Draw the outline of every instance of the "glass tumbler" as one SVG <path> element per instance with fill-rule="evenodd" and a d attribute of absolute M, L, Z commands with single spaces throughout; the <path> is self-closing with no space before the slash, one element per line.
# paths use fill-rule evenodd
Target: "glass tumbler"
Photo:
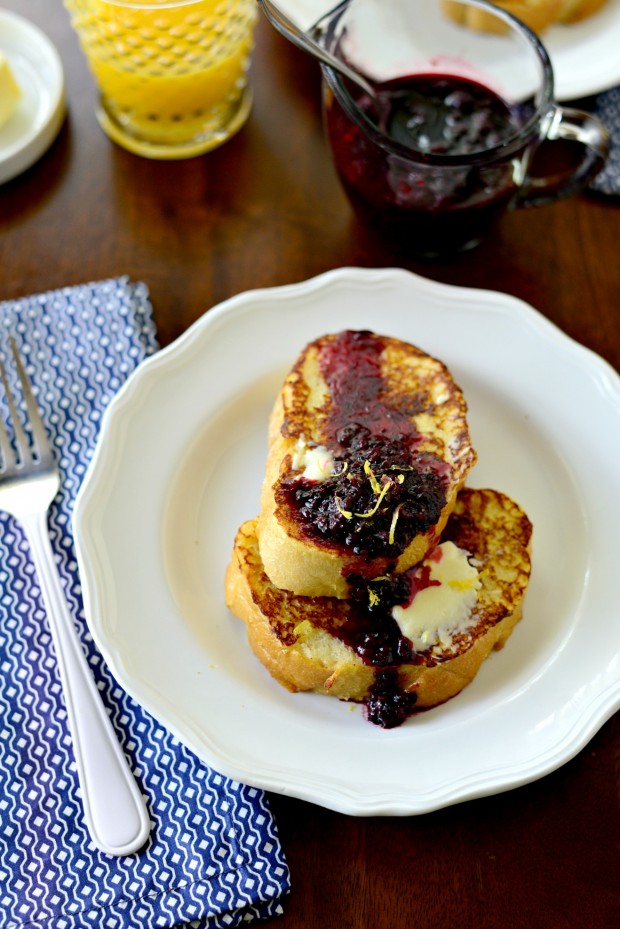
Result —
<path fill-rule="evenodd" d="M 252 100 L 248 77 L 257 12 L 254 0 L 64 0 L 99 91 L 98 120 L 106 134 L 118 144 L 133 152 L 150 158 L 169 159 L 192 157 L 219 146 L 240 129 L 249 115 Z"/>

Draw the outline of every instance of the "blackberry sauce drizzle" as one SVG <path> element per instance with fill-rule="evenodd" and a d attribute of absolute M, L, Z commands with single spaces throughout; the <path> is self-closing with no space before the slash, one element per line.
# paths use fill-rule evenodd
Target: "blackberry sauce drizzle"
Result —
<path fill-rule="evenodd" d="M 417 698 L 414 692 L 405 692 L 400 689 L 397 672 L 393 669 L 387 669 L 378 673 L 373 686 L 366 701 L 366 705 L 368 720 L 374 724 L 386 729 L 396 728 L 406 721 L 415 711 L 415 706 Z"/>
<path fill-rule="evenodd" d="M 394 606 L 408 606 L 420 591 L 440 583 L 431 577 L 430 566 L 425 562 L 403 573 L 379 577 L 369 581 L 360 575 L 349 575 L 350 596 L 345 610 L 335 607 L 329 598 L 318 598 L 311 619 L 313 625 L 325 631 L 353 650 L 365 664 L 375 669 L 375 681 L 365 702 L 368 718 L 371 722 L 384 728 L 393 728 L 403 723 L 415 710 L 416 696 L 414 692 L 407 693 L 400 684 L 398 670 L 402 663 L 423 665 L 427 660 L 424 655 L 417 653 L 410 639 L 403 635 L 392 613 Z M 274 627 L 279 639 L 286 645 L 293 645 L 297 640 L 294 621 L 277 621 Z"/>
<path fill-rule="evenodd" d="M 275 491 L 277 504 L 293 511 L 295 523 L 305 537 L 331 548 L 338 546 L 344 553 L 367 559 L 385 558 L 385 572 L 390 570 L 413 537 L 429 530 L 438 520 L 446 500 L 446 464 L 431 455 L 419 453 L 420 436 L 411 420 L 415 410 L 415 397 L 399 397 L 400 406 L 384 401 L 385 386 L 381 373 L 381 354 L 385 344 L 381 338 L 367 331 L 344 331 L 324 346 L 320 358 L 321 372 L 330 392 L 329 412 L 325 424 L 325 442 L 336 461 L 336 474 L 322 481 L 312 481 L 296 475 L 281 479 Z M 379 502 L 377 488 L 385 491 Z"/>
<path fill-rule="evenodd" d="M 277 505 L 290 509 L 303 537 L 356 557 L 356 573 L 344 568 L 350 591 L 349 607 L 344 616 L 329 609 L 318 611 L 312 621 L 351 648 L 365 664 L 375 669 L 375 680 L 365 704 L 369 721 L 386 729 L 401 725 L 415 710 L 416 692 L 406 693 L 400 685 L 398 669 L 401 664 L 423 664 L 425 660 L 403 634 L 392 614 L 393 606 L 409 604 L 418 591 L 434 584 L 426 564 L 399 575 L 392 573 L 397 560 L 413 537 L 435 526 L 446 503 L 448 465 L 432 455 L 420 452 L 421 439 L 412 417 L 423 408 L 423 401 L 409 394 L 398 395 L 398 403 L 388 397 L 381 371 L 381 356 L 386 342 L 372 332 L 347 330 L 325 343 L 318 362 L 330 396 L 327 418 L 323 425 L 323 443 L 330 449 L 336 464 L 336 474 L 318 482 L 295 475 L 281 479 L 275 490 Z M 376 577 L 377 558 L 382 566 L 381 576 Z M 368 576 L 363 575 L 364 563 L 370 564 Z"/>
<path fill-rule="evenodd" d="M 429 564 L 422 564 L 404 573 L 378 578 L 368 583 L 362 576 L 349 576 L 353 608 L 345 623 L 337 625 L 332 622 L 319 623 L 333 635 L 353 649 L 364 663 L 376 668 L 374 683 L 365 702 L 369 721 L 384 728 L 394 728 L 400 725 L 415 711 L 416 692 L 405 692 L 399 683 L 398 666 L 403 663 L 422 664 L 425 659 L 415 651 L 412 641 L 404 636 L 392 614 L 394 606 L 408 606 L 420 590 L 440 584 L 431 578 Z"/>

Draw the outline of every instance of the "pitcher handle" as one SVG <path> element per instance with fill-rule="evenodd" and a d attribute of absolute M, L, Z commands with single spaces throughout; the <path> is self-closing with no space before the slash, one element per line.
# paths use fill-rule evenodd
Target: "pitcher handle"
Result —
<path fill-rule="evenodd" d="M 556 106 L 552 116 L 547 134 L 536 150 L 532 162 L 540 161 L 547 147 L 552 155 L 553 146 L 559 142 L 574 142 L 584 148 L 581 159 L 556 173 L 548 173 L 537 175 L 527 174 L 516 200 L 516 207 L 526 207 L 542 205 L 566 198 L 584 189 L 590 183 L 603 167 L 609 154 L 609 134 L 607 129 L 598 117 L 575 108 Z"/>

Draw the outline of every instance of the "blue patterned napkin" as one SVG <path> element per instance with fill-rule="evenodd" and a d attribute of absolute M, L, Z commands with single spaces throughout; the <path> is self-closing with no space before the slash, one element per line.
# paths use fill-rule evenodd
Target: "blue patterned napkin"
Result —
<path fill-rule="evenodd" d="M 192 927 L 230 927 L 282 912 L 280 900 L 288 890 L 289 874 L 264 793 L 224 778 L 198 760 L 122 690 L 103 663 L 86 628 L 71 534 L 71 510 L 92 453 L 103 411 L 131 371 L 158 347 L 146 287 L 123 278 L 51 292 L 23 300 L 0 303 L 0 349 L 15 388 L 16 380 L 7 346 L 12 333 L 23 355 L 63 474 L 62 489 L 50 517 L 50 529 L 61 578 L 103 699 L 149 806 L 153 828 L 143 851 L 125 858 L 112 858 L 93 847 L 84 825 L 64 703 L 37 582 L 22 531 L 12 519 L 0 512 L 0 929 L 157 929 L 191 922 Z"/>
<path fill-rule="evenodd" d="M 620 87 L 616 87 L 597 96 L 594 102 L 594 111 L 610 131 L 610 153 L 609 158 L 604 168 L 594 180 L 591 185 L 592 190 L 609 195 L 620 196 Z"/>

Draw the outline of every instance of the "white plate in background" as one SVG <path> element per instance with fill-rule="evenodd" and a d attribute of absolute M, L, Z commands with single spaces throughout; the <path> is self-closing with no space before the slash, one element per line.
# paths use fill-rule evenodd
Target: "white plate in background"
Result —
<path fill-rule="evenodd" d="M 0 184 L 9 181 L 30 167 L 44 154 L 55 139 L 65 118 L 66 107 L 64 74 L 61 60 L 56 49 L 46 35 L 30 21 L 9 11 L 0 10 L 0 49 L 6 56 L 14 76 L 21 90 L 21 98 L 9 119 L 0 129 Z"/>
<path fill-rule="evenodd" d="M 339 269 L 300 284 L 243 293 L 207 312 L 180 339 L 139 366 L 107 410 L 94 457 L 76 504 L 74 530 L 89 626 L 111 670 L 127 691 L 209 765 L 238 780 L 352 814 L 411 815 L 515 787 L 544 775 L 575 755 L 620 705 L 620 627 L 617 621 L 617 528 L 620 523 L 620 378 L 604 361 L 568 338 L 531 307 L 507 295 L 438 284 L 402 270 Z M 492 486 L 515 497 L 534 523 L 532 580 L 526 597 L 525 614 L 505 649 L 492 655 L 471 685 L 456 698 L 387 732 L 365 721 L 363 708 L 318 695 L 290 694 L 274 682 L 248 649 L 244 626 L 224 607 L 224 572 L 239 523 L 256 515 L 265 459 L 267 416 L 286 371 L 309 339 L 346 328 L 367 328 L 412 342 L 448 363 L 469 404 L 471 433 L 480 458 L 467 481 L 472 486 Z"/>
<path fill-rule="evenodd" d="M 568 25 L 554 25 L 544 32 L 541 38 L 550 55 L 554 70 L 556 99 L 564 101 L 586 96 L 608 89 L 620 83 L 620 0 L 608 0 L 607 4 L 595 14 L 581 22 Z M 292 19 L 306 29 L 313 25 L 321 16 L 338 4 L 324 0 L 278 0 L 278 6 Z"/>

